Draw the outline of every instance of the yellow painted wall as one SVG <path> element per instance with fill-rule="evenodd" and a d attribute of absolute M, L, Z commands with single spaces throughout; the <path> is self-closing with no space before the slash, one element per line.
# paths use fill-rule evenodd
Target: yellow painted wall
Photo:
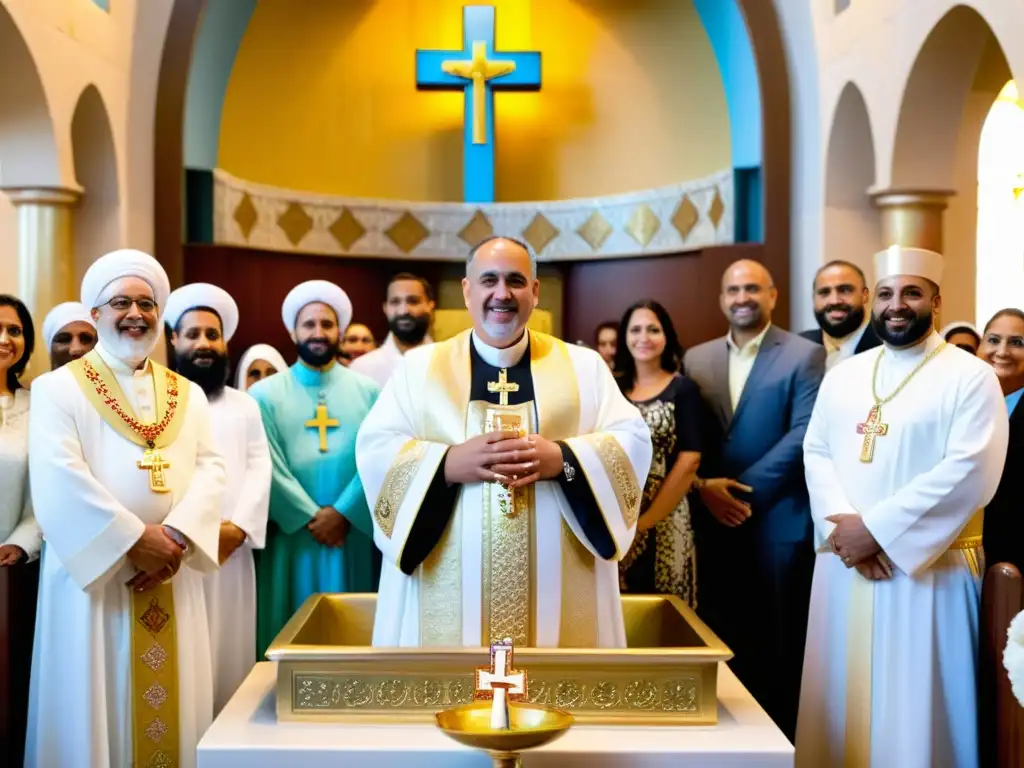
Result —
<path fill-rule="evenodd" d="M 242 43 L 226 93 L 219 145 L 219 166 L 242 178 L 279 187 L 327 194 L 436 201 L 461 200 L 462 95 L 415 90 L 415 48 L 461 49 L 462 0 L 260 0 Z M 722 82 L 709 41 L 690 0 L 489 0 L 497 9 L 497 49 L 542 51 L 542 91 L 497 94 L 497 197 L 499 201 L 561 199 L 619 193 L 701 177 L 730 166 L 728 117 Z"/>

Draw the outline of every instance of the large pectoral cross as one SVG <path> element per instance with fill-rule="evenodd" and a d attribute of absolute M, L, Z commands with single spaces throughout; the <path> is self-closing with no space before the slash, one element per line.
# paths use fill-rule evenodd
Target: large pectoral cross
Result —
<path fill-rule="evenodd" d="M 857 425 L 857 433 L 864 436 L 860 456 L 860 462 L 868 463 L 872 462 L 876 438 L 887 434 L 889 424 L 881 423 L 881 414 L 880 407 L 876 405 L 871 408 L 866 421 Z"/>
<path fill-rule="evenodd" d="M 319 433 L 319 452 L 326 453 L 328 448 L 327 441 L 327 430 L 330 428 L 338 428 L 340 425 L 339 420 L 329 417 L 327 406 L 322 396 L 317 406 L 314 418 L 305 422 L 305 427 L 318 429 Z"/>
<path fill-rule="evenodd" d="M 519 384 L 507 382 L 507 369 L 504 368 L 499 371 L 498 382 L 488 382 L 487 387 L 489 393 L 499 393 L 499 405 L 504 406 L 508 406 L 508 394 L 518 392 L 519 388 Z"/>
<path fill-rule="evenodd" d="M 490 726 L 493 730 L 506 730 L 510 729 L 509 702 L 526 698 L 528 694 L 528 683 L 527 672 L 513 669 L 514 653 L 514 646 L 511 638 L 506 638 L 502 641 L 491 645 L 490 666 L 476 669 L 474 697 L 478 699 L 492 699 Z"/>
<path fill-rule="evenodd" d="M 150 490 L 156 493 L 167 493 L 172 489 L 167 485 L 164 470 L 172 465 L 163 458 L 157 449 L 152 445 L 144 451 L 142 460 L 137 462 L 138 469 L 148 471 L 149 473 Z"/>

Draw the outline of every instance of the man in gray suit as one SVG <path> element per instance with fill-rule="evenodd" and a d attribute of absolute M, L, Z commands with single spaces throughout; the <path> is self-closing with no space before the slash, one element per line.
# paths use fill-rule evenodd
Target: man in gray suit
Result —
<path fill-rule="evenodd" d="M 729 334 L 691 349 L 685 357 L 685 371 L 698 384 L 708 412 L 705 447 L 698 486 L 701 503 L 693 514 L 697 545 L 699 613 L 735 653 L 731 668 L 789 738 L 794 739 L 813 564 L 812 524 L 803 470 L 802 444 L 824 370 L 825 348 L 770 324 L 777 297 L 771 275 L 760 263 L 744 260 L 732 264 L 723 275 L 720 305 L 730 324 Z"/>

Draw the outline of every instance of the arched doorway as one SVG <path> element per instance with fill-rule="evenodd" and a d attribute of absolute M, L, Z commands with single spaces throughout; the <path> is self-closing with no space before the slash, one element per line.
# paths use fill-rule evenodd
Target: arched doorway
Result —
<path fill-rule="evenodd" d="M 976 322 L 980 329 L 996 311 L 1003 308 L 1024 306 L 1024 173 L 1024 101 L 1015 82 L 1010 80 L 1003 88 L 989 111 L 982 129 L 978 157 Z"/>
<path fill-rule="evenodd" d="M 107 109 L 97 88 L 90 84 L 79 97 L 72 121 L 71 130 L 76 180 L 85 192 L 76 213 L 74 230 L 75 282 L 80 281 L 89 265 L 99 256 L 118 247 L 120 240 L 119 226 L 120 204 L 115 147 Z"/>
<path fill-rule="evenodd" d="M 873 284 L 871 257 L 882 247 L 878 213 L 873 206 L 868 193 L 875 182 L 875 153 L 870 118 L 865 101 L 858 86 L 848 82 L 841 93 L 833 118 L 827 147 L 824 225 L 825 250 L 822 254 L 822 262 L 840 259 L 856 264 L 866 273 L 869 285 Z"/>
<path fill-rule="evenodd" d="M 953 192 L 941 220 L 941 246 L 946 257 L 941 323 L 975 320 L 977 314 L 976 299 L 978 216 L 977 195 L 979 147 L 983 125 L 997 96 L 1011 75 L 1004 53 L 988 22 L 976 10 L 962 5 L 954 7 L 934 26 L 918 54 L 907 83 L 900 110 L 892 160 L 892 189 Z"/>

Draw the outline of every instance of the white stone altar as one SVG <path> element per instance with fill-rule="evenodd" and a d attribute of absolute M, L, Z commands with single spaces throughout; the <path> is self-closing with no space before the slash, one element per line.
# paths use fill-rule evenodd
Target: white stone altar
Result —
<path fill-rule="evenodd" d="M 487 755 L 465 748 L 446 737 L 432 724 L 369 725 L 297 722 L 278 723 L 275 715 L 276 663 L 262 661 L 255 668 L 206 733 L 198 746 L 198 768 L 335 768 L 346 766 L 381 768 L 486 768 L 492 764 Z M 718 673 L 718 724 L 713 726 L 672 726 L 646 727 L 575 725 L 566 735 L 547 746 L 523 755 L 524 768 L 665 768 L 685 765 L 756 768 L 792 768 L 794 760 L 793 747 L 723 662 Z"/>

